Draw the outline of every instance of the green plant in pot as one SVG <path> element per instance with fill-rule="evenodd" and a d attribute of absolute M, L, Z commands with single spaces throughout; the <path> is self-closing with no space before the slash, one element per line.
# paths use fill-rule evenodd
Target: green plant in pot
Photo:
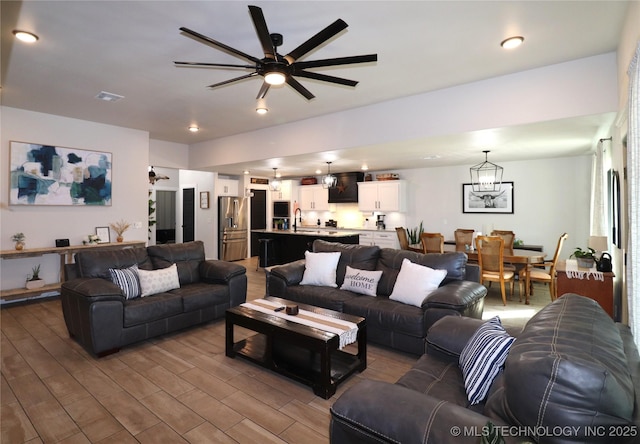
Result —
<path fill-rule="evenodd" d="M 44 286 L 44 280 L 40 279 L 39 275 L 40 271 L 40 264 L 32 268 L 32 274 L 27 277 L 26 288 L 29 289 L 39 288 Z"/>
<path fill-rule="evenodd" d="M 595 250 L 591 248 L 588 248 L 584 250 L 579 247 L 577 247 L 571 256 L 576 258 L 579 267 L 584 268 L 592 268 L 595 263 Z"/>
<path fill-rule="evenodd" d="M 421 220 L 419 227 L 416 227 L 412 229 L 406 229 L 408 238 L 409 244 L 417 244 L 421 242 L 421 236 L 424 231 L 423 227 L 423 223 Z"/>

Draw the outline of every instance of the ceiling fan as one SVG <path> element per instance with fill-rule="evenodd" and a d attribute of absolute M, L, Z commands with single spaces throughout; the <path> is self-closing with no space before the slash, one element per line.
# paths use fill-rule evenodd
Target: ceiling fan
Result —
<path fill-rule="evenodd" d="M 214 88 L 260 75 L 264 78 L 263 84 L 259 91 L 257 99 L 264 99 L 271 85 L 280 85 L 286 83 L 307 99 L 311 100 L 315 96 L 299 82 L 294 77 L 301 77 L 354 87 L 359 82 L 351 80 L 310 71 L 306 69 L 377 61 L 377 54 L 373 54 L 308 61 L 297 61 L 301 58 L 349 26 L 340 18 L 316 34 L 284 56 L 280 55 L 277 51 L 277 47 L 283 44 L 283 35 L 269 32 L 261 7 L 249 6 L 249 10 L 256 30 L 257 35 L 264 52 L 264 58 L 257 58 L 215 40 L 185 27 L 179 29 L 189 36 L 205 44 L 211 45 L 225 52 L 249 61 L 254 64 L 234 64 L 183 62 L 174 62 L 175 66 L 197 67 L 250 69 L 254 72 L 207 86 Z"/>

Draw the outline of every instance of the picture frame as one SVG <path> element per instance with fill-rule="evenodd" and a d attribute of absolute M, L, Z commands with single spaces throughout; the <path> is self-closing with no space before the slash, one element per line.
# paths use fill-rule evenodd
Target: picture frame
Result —
<path fill-rule="evenodd" d="M 209 192 L 207 191 L 202 191 L 204 192 L 200 192 L 200 208 L 203 209 L 209 209 L 210 205 L 209 200 Z"/>
<path fill-rule="evenodd" d="M 100 240 L 98 243 L 110 243 L 110 230 L 108 226 L 106 227 L 96 227 L 95 230 L 96 234 Z"/>
<path fill-rule="evenodd" d="M 481 193 L 473 191 L 471 182 L 462 184 L 462 195 L 463 213 L 480 213 L 503 214 L 514 214 L 514 182 L 502 182 L 500 191 L 491 193 L 485 192 Z"/>
<path fill-rule="evenodd" d="M 59 206 L 111 206 L 112 192 L 112 153 L 16 141 L 10 141 L 10 174 L 9 205 L 15 206 L 22 205 L 32 206 L 36 205 Z"/>

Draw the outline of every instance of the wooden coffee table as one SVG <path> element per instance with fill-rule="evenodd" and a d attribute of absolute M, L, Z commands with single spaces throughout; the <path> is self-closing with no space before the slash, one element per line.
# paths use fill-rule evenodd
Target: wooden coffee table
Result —
<path fill-rule="evenodd" d="M 250 361 L 312 387 L 315 394 L 328 400 L 335 393 L 338 385 L 356 371 L 360 372 L 366 369 L 366 323 L 364 318 L 272 297 L 267 296 L 263 299 L 285 305 L 297 305 L 299 309 L 354 323 L 358 326 L 357 339 L 357 353 L 352 353 L 339 349 L 339 335 L 246 307 L 238 306 L 226 310 L 226 356 L 231 357 L 240 356 Z M 243 327 L 258 333 L 234 343 L 234 326 Z"/>

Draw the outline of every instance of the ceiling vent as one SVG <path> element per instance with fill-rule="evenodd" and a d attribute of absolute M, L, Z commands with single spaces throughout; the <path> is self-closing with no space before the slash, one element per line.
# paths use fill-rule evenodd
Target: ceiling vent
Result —
<path fill-rule="evenodd" d="M 101 91 L 100 93 L 95 96 L 95 98 L 106 101 L 111 102 L 115 102 L 125 97 L 123 96 L 112 93 Z"/>

